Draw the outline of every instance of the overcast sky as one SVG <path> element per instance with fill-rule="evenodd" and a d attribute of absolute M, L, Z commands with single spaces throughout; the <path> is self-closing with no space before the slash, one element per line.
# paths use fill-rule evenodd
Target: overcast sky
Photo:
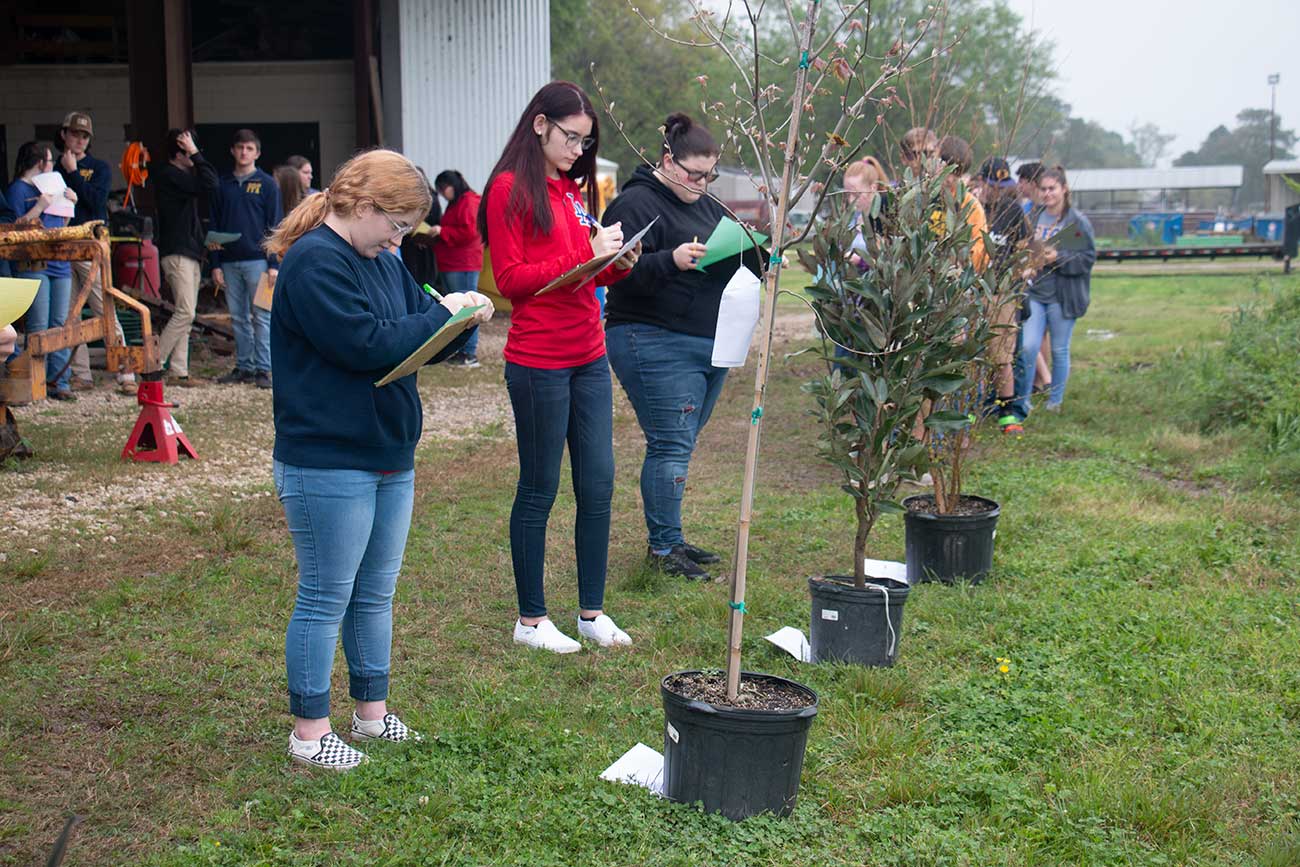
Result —
<path fill-rule="evenodd" d="M 1283 127 L 1300 129 L 1300 0 L 1191 0 L 1179 3 L 1151 0 L 1007 0 L 1023 19 L 1056 43 L 1055 61 L 1058 67 L 1058 95 L 1072 105 L 1075 114 L 1127 135 L 1132 121 L 1156 123 L 1163 131 L 1178 134 L 1164 161 L 1199 146 L 1209 131 L 1221 123 L 1231 128 L 1237 111 L 1247 107 L 1269 108 L 1269 73 L 1282 75 L 1277 91 L 1277 112 Z"/>

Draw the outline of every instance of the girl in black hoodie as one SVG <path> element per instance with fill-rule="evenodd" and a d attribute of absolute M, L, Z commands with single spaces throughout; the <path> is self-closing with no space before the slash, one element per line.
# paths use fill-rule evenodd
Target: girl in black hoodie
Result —
<path fill-rule="evenodd" d="M 636 412 L 647 444 L 640 480 L 652 564 L 666 573 L 701 580 L 709 577 L 703 566 L 719 561 L 719 556 L 686 543 L 681 524 L 681 504 L 690 460 L 699 433 L 708 420 L 726 378 L 726 369 L 711 366 L 713 344 L 722 292 L 741 262 L 741 255 L 710 265 L 707 272 L 696 269 L 696 263 L 707 251 L 704 243 L 726 212 L 718 202 L 706 195 L 708 184 L 716 179 L 720 150 L 712 134 L 683 114 L 672 114 L 665 122 L 663 151 L 657 167 L 640 166 L 602 216 L 606 226 L 620 221 L 627 237 L 659 218 L 642 240 L 643 253 L 629 276 L 608 289 L 606 342 L 609 361 Z"/>

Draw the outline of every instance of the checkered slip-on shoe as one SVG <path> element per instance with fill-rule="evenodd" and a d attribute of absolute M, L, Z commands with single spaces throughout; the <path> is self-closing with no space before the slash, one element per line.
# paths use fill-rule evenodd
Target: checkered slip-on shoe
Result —
<path fill-rule="evenodd" d="M 420 734 L 412 730 L 393 713 L 388 713 L 379 721 L 363 721 L 354 712 L 351 730 L 351 734 L 354 739 L 371 740 L 380 740 L 398 743 L 405 742 L 422 742 L 423 738 Z"/>
<path fill-rule="evenodd" d="M 368 757 L 342 740 L 337 734 L 331 731 L 323 735 L 318 741 L 298 739 L 291 733 L 289 744 L 289 755 L 295 761 L 316 768 L 337 771 L 348 771 L 367 761 Z"/>

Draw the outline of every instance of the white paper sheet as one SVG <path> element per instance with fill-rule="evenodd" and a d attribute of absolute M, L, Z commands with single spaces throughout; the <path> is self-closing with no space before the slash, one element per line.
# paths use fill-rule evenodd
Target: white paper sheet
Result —
<path fill-rule="evenodd" d="M 72 218 L 75 214 L 75 204 L 63 195 L 67 187 L 63 176 L 57 172 L 48 172 L 33 176 L 32 183 L 43 193 L 53 193 L 56 197 L 55 201 L 43 212 L 51 215 Z"/>
<path fill-rule="evenodd" d="M 910 584 L 906 575 L 906 565 L 900 562 L 892 561 L 875 560 L 870 558 L 864 558 L 864 569 L 868 578 L 889 579 L 906 585 Z"/>
<path fill-rule="evenodd" d="M 711 366 L 722 368 L 743 367 L 760 313 L 761 285 L 759 278 L 749 269 L 742 265 L 733 275 L 723 292 L 717 322 Z"/>
<path fill-rule="evenodd" d="M 801 662 L 807 663 L 812 661 L 810 644 L 802 631 L 794 627 L 786 626 L 765 637 L 768 641 L 785 651 Z"/>
<path fill-rule="evenodd" d="M 663 795 L 663 778 L 664 756 L 647 745 L 639 742 L 599 775 L 601 779 L 641 786 L 658 795 Z"/>

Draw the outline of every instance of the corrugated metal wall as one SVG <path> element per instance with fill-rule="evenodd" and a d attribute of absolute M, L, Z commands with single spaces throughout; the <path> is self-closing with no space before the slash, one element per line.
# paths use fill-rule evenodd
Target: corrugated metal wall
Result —
<path fill-rule="evenodd" d="M 390 70 L 396 71 L 401 100 L 384 100 L 400 104 L 400 140 L 401 149 L 432 176 L 447 168 L 460 170 L 473 188 L 481 190 L 523 108 L 536 90 L 550 80 L 549 0 L 396 0 L 396 11 L 400 57 L 397 65 L 384 58 L 384 90 L 395 86 Z M 392 27 L 392 15 L 384 14 L 381 29 Z M 384 33 L 381 38 L 387 48 L 392 33 Z M 387 14 L 395 4 L 385 3 L 380 7 Z"/>

